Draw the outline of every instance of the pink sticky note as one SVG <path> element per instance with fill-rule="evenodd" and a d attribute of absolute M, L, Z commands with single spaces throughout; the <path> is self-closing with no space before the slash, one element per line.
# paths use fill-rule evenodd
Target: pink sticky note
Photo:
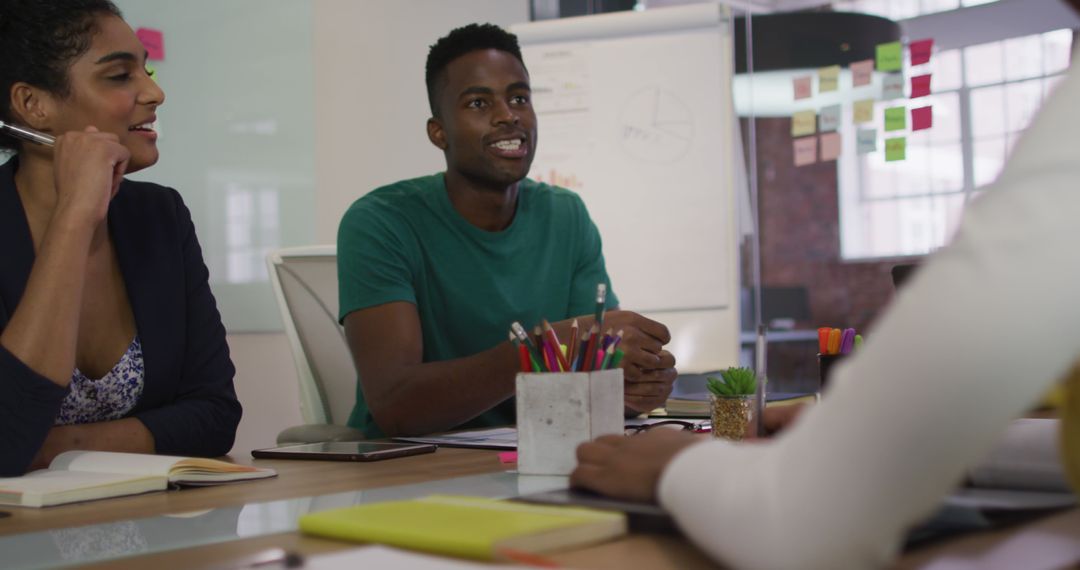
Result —
<path fill-rule="evenodd" d="M 910 98 L 925 97 L 931 93 L 930 83 L 931 85 L 931 74 L 926 74 L 922 75 L 911 77 L 911 93 Z"/>
<path fill-rule="evenodd" d="M 821 161 L 834 161 L 841 155 L 841 137 L 840 133 L 834 132 L 830 133 L 825 133 L 820 136 L 820 145 Z"/>
<path fill-rule="evenodd" d="M 911 61 L 911 65 L 918 65 L 926 63 L 930 61 L 934 39 L 924 39 L 922 40 L 914 41 L 909 44 L 910 55 Z"/>
<path fill-rule="evenodd" d="M 933 124 L 933 119 L 932 106 L 924 106 L 926 107 L 915 108 L 911 110 L 912 122 L 912 130 L 915 131 L 927 129 L 931 128 Z"/>
<path fill-rule="evenodd" d="M 798 138 L 793 141 L 794 161 L 795 166 L 802 166 L 812 164 L 817 162 L 817 136 Z"/>
<path fill-rule="evenodd" d="M 793 79 L 794 99 L 797 100 L 808 98 L 812 96 L 812 76 L 803 76 L 801 77 L 797 77 Z"/>
<path fill-rule="evenodd" d="M 517 462 L 518 458 L 518 452 L 514 451 L 508 452 L 502 452 L 497 455 L 501 463 L 513 463 Z"/>
<path fill-rule="evenodd" d="M 874 68 L 874 59 L 868 59 L 866 60 L 854 62 L 850 64 L 850 68 L 854 87 L 871 84 L 872 75 Z"/>
<path fill-rule="evenodd" d="M 136 32 L 136 36 L 140 40 L 147 51 L 147 56 L 149 60 L 158 61 L 163 61 L 165 58 L 165 54 L 163 34 L 161 30 L 150 28 L 139 28 Z"/>

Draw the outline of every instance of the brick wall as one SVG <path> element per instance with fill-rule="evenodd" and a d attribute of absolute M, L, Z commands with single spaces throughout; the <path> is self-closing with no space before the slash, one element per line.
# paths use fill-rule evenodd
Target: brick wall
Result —
<path fill-rule="evenodd" d="M 813 329 L 819 326 L 853 327 L 864 333 L 891 299 L 893 291 L 890 270 L 898 261 L 849 262 L 841 261 L 836 162 L 826 162 L 796 168 L 793 163 L 791 120 L 786 118 L 768 118 L 757 120 L 758 181 L 761 218 L 761 253 L 762 285 L 768 287 L 804 286 L 809 292 L 810 320 L 796 322 L 795 329 Z M 769 350 L 769 376 L 774 379 L 798 381 L 816 375 L 816 346 L 809 343 L 772 343 Z M 744 254 L 744 276 L 748 276 L 748 257 Z M 795 389 L 794 385 L 777 389 Z M 744 133 L 748 123 L 743 119 Z"/>

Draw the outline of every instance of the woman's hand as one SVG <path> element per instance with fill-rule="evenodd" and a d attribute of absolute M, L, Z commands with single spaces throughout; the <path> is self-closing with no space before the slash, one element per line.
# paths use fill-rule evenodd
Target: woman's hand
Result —
<path fill-rule="evenodd" d="M 105 219 L 109 203 L 118 190 L 130 158 L 130 151 L 120 143 L 116 134 L 99 132 L 95 127 L 91 126 L 84 131 L 68 132 L 58 137 L 54 149 L 53 171 L 57 197 L 57 208 L 53 218 L 67 219 L 77 223 L 88 223 L 96 225 Z"/>

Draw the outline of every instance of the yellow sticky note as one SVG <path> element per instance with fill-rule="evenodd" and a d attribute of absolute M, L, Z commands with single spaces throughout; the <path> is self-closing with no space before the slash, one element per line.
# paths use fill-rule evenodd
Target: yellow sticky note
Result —
<path fill-rule="evenodd" d="M 862 100 L 854 101 L 854 123 L 859 124 L 873 121 L 874 99 L 866 99 Z"/>
<path fill-rule="evenodd" d="M 891 131 L 902 130 L 906 128 L 906 107 L 893 107 L 885 110 L 885 131 Z"/>
<path fill-rule="evenodd" d="M 797 137 L 816 133 L 816 112 L 812 110 L 795 112 L 792 118 L 792 136 Z"/>
<path fill-rule="evenodd" d="M 885 143 L 886 159 L 887 162 L 906 160 L 906 137 L 897 137 L 895 138 L 886 139 Z"/>
<path fill-rule="evenodd" d="M 819 92 L 827 92 L 836 91 L 838 88 L 838 82 L 840 71 L 840 66 L 838 65 L 819 68 L 818 72 L 819 82 Z"/>
<path fill-rule="evenodd" d="M 902 47 L 901 42 L 891 42 L 882 44 L 876 45 L 876 56 L 877 70 L 882 71 L 899 71 L 902 67 Z"/>

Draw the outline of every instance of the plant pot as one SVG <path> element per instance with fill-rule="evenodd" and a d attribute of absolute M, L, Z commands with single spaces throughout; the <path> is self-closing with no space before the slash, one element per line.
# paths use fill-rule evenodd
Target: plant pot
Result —
<path fill-rule="evenodd" d="M 733 397 L 724 397 L 710 394 L 710 401 L 712 432 L 714 437 L 736 441 L 742 441 L 747 433 L 747 428 L 754 419 L 755 403 L 755 395 L 749 395 Z"/>

